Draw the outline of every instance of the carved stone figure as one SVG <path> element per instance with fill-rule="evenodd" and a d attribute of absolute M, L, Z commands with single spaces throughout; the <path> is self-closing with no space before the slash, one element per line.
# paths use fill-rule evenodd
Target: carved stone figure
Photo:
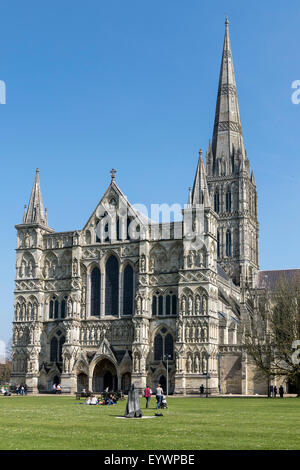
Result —
<path fill-rule="evenodd" d="M 188 373 L 190 373 L 192 369 L 192 360 L 190 354 L 187 359 L 186 368 Z"/>
<path fill-rule="evenodd" d="M 200 298 L 197 294 L 195 304 L 195 311 L 196 315 L 199 315 L 200 313 L 201 304 L 200 303 Z"/>
<path fill-rule="evenodd" d="M 182 314 L 185 314 L 186 312 L 186 300 L 185 296 L 182 297 L 181 306 L 181 310 Z"/>
<path fill-rule="evenodd" d="M 188 315 L 190 315 L 190 317 L 193 313 L 193 300 L 191 296 L 189 296 L 188 301 Z"/>

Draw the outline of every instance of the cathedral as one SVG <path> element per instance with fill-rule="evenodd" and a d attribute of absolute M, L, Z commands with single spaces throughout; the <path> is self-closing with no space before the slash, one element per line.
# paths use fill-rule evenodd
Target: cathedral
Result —
<path fill-rule="evenodd" d="M 180 394 L 198 393 L 201 385 L 212 393 L 235 394 L 266 393 L 265 385 L 257 376 L 243 348 L 241 321 L 253 312 L 253 291 L 262 285 L 267 276 L 259 271 L 257 189 L 244 144 L 229 32 L 229 23 L 226 19 L 213 134 L 204 160 L 200 150 L 193 184 L 182 213 L 182 221 L 154 223 L 130 204 L 116 182 L 116 170 L 111 170 L 111 181 L 96 209 L 91 214 L 81 231 L 57 232 L 49 227 L 41 192 L 39 174 L 37 169 L 29 204 L 25 208 L 22 223 L 17 225 L 16 273 L 13 329 L 13 361 L 11 381 L 15 384 L 26 383 L 29 391 L 35 393 L 51 391 L 54 384 L 60 383 L 64 393 L 73 393 L 84 389 L 99 393 L 107 388 L 127 392 L 132 383 L 141 391 L 147 384 L 154 390 L 158 382 L 166 392 Z"/>

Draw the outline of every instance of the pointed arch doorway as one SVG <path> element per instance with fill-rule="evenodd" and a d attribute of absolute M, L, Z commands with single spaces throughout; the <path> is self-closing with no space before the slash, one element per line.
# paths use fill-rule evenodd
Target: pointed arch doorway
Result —
<path fill-rule="evenodd" d="M 111 391 L 117 391 L 118 384 L 117 375 L 117 371 L 115 365 L 108 359 L 104 358 L 97 363 L 94 369 L 93 378 L 93 392 L 104 392 L 107 388 Z"/>
<path fill-rule="evenodd" d="M 166 394 L 167 384 L 165 375 L 161 375 L 159 379 L 159 384 L 160 382 L 161 387 L 163 390 L 164 394 Z"/>

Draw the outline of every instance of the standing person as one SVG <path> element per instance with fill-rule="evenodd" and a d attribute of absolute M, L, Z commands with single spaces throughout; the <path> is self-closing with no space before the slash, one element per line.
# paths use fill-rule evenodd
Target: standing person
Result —
<path fill-rule="evenodd" d="M 283 386 L 281 385 L 280 384 L 279 391 L 280 398 L 283 398 L 284 392 Z"/>
<path fill-rule="evenodd" d="M 270 385 L 269 392 L 270 390 L 270 397 L 273 397 L 273 385 Z"/>
<path fill-rule="evenodd" d="M 146 399 L 146 408 L 150 407 L 149 406 L 149 402 L 151 397 L 151 390 L 149 386 L 147 385 L 144 391 L 144 396 Z"/>
<path fill-rule="evenodd" d="M 26 384 L 24 386 L 24 393 L 27 397 L 28 389 L 28 388 Z"/>
<path fill-rule="evenodd" d="M 161 384 L 157 384 L 156 390 L 156 394 L 157 404 L 156 409 L 159 409 L 160 408 L 163 395 L 163 390 L 160 385 Z"/>
<path fill-rule="evenodd" d="M 204 388 L 203 383 L 200 387 L 200 395 L 204 394 Z"/>
<path fill-rule="evenodd" d="M 274 386 L 274 388 L 273 392 L 274 398 L 276 398 L 277 392 L 277 386 Z"/>

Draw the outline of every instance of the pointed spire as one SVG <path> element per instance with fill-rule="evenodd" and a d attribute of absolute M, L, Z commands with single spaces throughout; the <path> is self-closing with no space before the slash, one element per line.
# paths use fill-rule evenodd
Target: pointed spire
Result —
<path fill-rule="evenodd" d="M 203 159 L 202 158 L 202 150 L 200 150 L 198 163 L 195 178 L 192 193 L 192 205 L 200 204 L 204 204 L 205 207 L 209 207 L 211 205 L 207 183 L 206 173 Z"/>
<path fill-rule="evenodd" d="M 46 226 L 48 225 L 45 216 L 42 197 L 40 186 L 39 175 L 39 168 L 36 169 L 36 174 L 34 183 L 30 198 L 26 215 L 24 213 L 23 223 L 28 224 L 41 224 Z"/>
<path fill-rule="evenodd" d="M 214 128 L 212 143 L 212 148 L 214 159 L 220 157 L 223 153 L 223 159 L 231 157 L 232 146 L 238 149 L 240 145 L 244 150 L 242 131 L 239 108 L 236 85 L 229 31 L 229 21 L 226 17 L 225 26 L 225 34 L 222 58 L 219 81 Z"/>

